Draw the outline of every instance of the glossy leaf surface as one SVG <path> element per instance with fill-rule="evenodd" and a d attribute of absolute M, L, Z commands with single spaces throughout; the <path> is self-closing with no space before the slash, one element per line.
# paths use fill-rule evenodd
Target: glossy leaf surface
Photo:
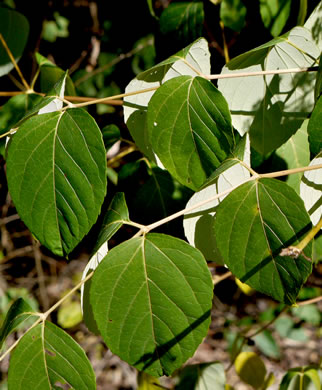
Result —
<path fill-rule="evenodd" d="M 71 388 L 79 390 L 92 390 L 96 389 L 95 375 L 85 353 L 72 337 L 56 326 L 49 322 L 44 324 L 39 324 L 23 336 L 11 357 L 8 380 L 8 390 L 21 390 L 32 389 L 51 390 L 67 383 Z"/>
<path fill-rule="evenodd" d="M 182 240 L 160 234 L 148 234 L 144 237 L 137 237 L 123 243 L 112 249 L 98 266 L 93 277 L 90 295 L 95 318 L 102 337 L 111 351 L 138 369 L 154 376 L 169 375 L 178 368 L 191 356 L 206 334 L 209 325 L 212 296 L 212 283 L 210 274 L 202 254 Z"/>
<path fill-rule="evenodd" d="M 68 254 L 80 241 L 89 230 L 97 218 L 106 192 L 106 164 L 105 149 L 100 131 L 92 117 L 82 109 L 73 109 L 63 112 L 54 112 L 33 117 L 26 121 L 14 136 L 8 150 L 7 169 L 7 176 L 10 193 L 21 218 L 39 241 L 54 253 L 62 256 Z"/>
<path fill-rule="evenodd" d="M 229 110 L 226 101 L 212 83 L 200 77 L 180 76 L 165 82 L 153 96 L 148 107 L 148 125 L 151 145 L 154 151 L 168 171 L 180 182 L 190 188 L 197 190 L 228 155 L 234 146 L 234 137 Z"/>
<path fill-rule="evenodd" d="M 287 304 L 293 304 L 302 285 L 312 271 L 312 263 L 302 256 L 295 258 L 281 255 L 281 250 L 291 245 L 295 245 L 311 228 L 310 220 L 301 199 L 287 184 L 276 180 L 266 178 L 243 184 L 226 197 L 217 209 L 215 224 L 215 233 L 220 239 L 217 243 L 220 252 L 226 264 L 235 276 L 255 289 Z M 311 257 L 313 245 L 309 244 L 304 250 L 306 256 Z"/>

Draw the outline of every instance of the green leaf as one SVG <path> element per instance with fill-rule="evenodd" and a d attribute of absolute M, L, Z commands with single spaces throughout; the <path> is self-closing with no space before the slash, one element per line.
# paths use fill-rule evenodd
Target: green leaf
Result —
<path fill-rule="evenodd" d="M 63 302 L 61 306 L 59 307 L 57 315 L 57 322 L 61 327 L 66 328 L 71 328 L 75 326 L 81 322 L 83 318 L 82 313 L 81 307 L 79 301 L 74 301 L 68 300 Z"/>
<path fill-rule="evenodd" d="M 304 27 L 310 30 L 312 34 L 313 38 L 314 41 L 319 48 L 321 53 L 322 49 L 322 29 L 321 25 L 322 11 L 322 4 L 320 1 L 319 3 L 311 14 L 307 20 L 304 25 Z"/>
<path fill-rule="evenodd" d="M 181 183 L 192 189 L 197 190 L 228 155 L 234 146 L 234 135 L 228 106 L 221 94 L 212 83 L 200 77 L 184 76 L 179 76 L 164 83 L 156 92 L 150 101 L 148 108 L 148 124 L 151 144 L 154 151 L 168 171 Z"/>
<path fill-rule="evenodd" d="M 104 218 L 97 241 L 93 249 L 93 253 L 97 252 L 100 247 L 106 242 L 120 229 L 124 222 L 130 222 L 129 214 L 126 202 L 124 193 L 120 192 L 115 194 L 109 206 Z"/>
<path fill-rule="evenodd" d="M 286 142 L 300 127 L 306 117 L 311 113 L 314 103 L 314 87 L 315 75 L 311 72 L 295 74 L 243 77 L 224 79 L 218 80 L 218 87 L 226 99 L 231 110 L 233 126 L 238 130 L 241 135 L 248 131 L 250 132 L 251 142 L 252 147 L 265 156 Z M 222 70 L 222 74 L 233 74 L 242 72 L 252 72 L 276 69 L 302 68 L 314 65 L 320 54 L 319 50 L 312 40 L 312 36 L 306 28 L 296 27 L 286 34 L 237 57 L 228 63 Z"/>
<path fill-rule="evenodd" d="M 320 96 L 321 96 L 322 92 L 322 56 L 321 54 L 319 61 L 319 66 L 316 79 L 315 90 L 315 100 L 317 101 Z"/>
<path fill-rule="evenodd" d="M 245 6 L 241 0 L 222 0 L 220 8 L 220 18 L 223 22 L 225 27 L 228 27 L 235 31 L 240 31 L 244 27 L 247 10 Z"/>
<path fill-rule="evenodd" d="M 289 138 L 287 142 L 278 148 L 275 153 L 277 157 L 285 161 L 287 166 L 286 169 L 290 169 L 303 167 L 308 165 L 310 161 L 310 154 L 308 138 L 307 129 L 308 124 L 308 120 L 305 120 L 300 128 L 294 135 Z M 288 175 L 286 179 L 286 183 L 292 187 L 299 195 L 300 191 L 300 185 L 303 173 Z"/>
<path fill-rule="evenodd" d="M 214 362 L 212 363 L 205 363 L 185 366 L 180 375 L 180 380 L 179 384 L 174 388 L 177 390 L 209 390 L 207 389 L 216 390 L 226 390 L 226 377 L 224 368 L 222 364 L 218 362 Z"/>
<path fill-rule="evenodd" d="M 182 240 L 161 234 L 148 234 L 143 237 L 133 238 L 113 248 L 99 265 L 94 274 L 90 293 L 95 319 L 103 339 L 111 351 L 139 370 L 154 376 L 169 375 L 191 357 L 202 340 L 206 335 L 210 321 L 210 311 L 212 304 L 212 279 L 202 254 Z"/>
<path fill-rule="evenodd" d="M 160 383 L 158 379 L 143 372 L 139 372 L 138 375 L 138 385 L 137 390 L 160 390 Z"/>
<path fill-rule="evenodd" d="M 196 2 L 188 2 L 172 3 L 166 8 L 165 8 L 160 17 L 160 30 L 162 34 L 166 35 L 168 39 L 173 39 L 183 46 L 188 44 L 200 37 L 202 34 L 202 30 L 204 17 L 203 2 L 198 1 Z"/>
<path fill-rule="evenodd" d="M 321 323 L 322 315 L 321 317 L 321 312 L 316 305 L 312 304 L 308 304 L 310 305 L 305 305 L 293 308 L 292 309 L 292 314 L 296 316 L 302 320 L 314 326 L 319 326 Z"/>
<path fill-rule="evenodd" d="M 12 333 L 20 324 L 29 318 L 34 316 L 32 314 L 33 310 L 27 302 L 23 298 L 19 298 L 12 304 L 8 312 L 0 330 L 0 351 L 4 342 L 8 335 Z"/>
<path fill-rule="evenodd" d="M 240 378 L 246 383 L 252 386 L 253 388 L 258 389 L 264 382 L 266 374 L 266 368 L 264 363 L 260 357 L 254 352 L 249 351 L 245 351 L 240 353 L 237 357 L 234 363 L 235 369 Z"/>
<path fill-rule="evenodd" d="M 277 359 L 281 358 L 281 354 L 280 349 L 274 338 L 269 330 L 264 330 L 253 338 L 257 347 L 261 352 L 270 358 Z"/>
<path fill-rule="evenodd" d="M 26 390 L 38 388 L 44 390 L 50 390 L 59 385 L 68 384 L 71 388 L 79 390 L 87 390 L 96 389 L 95 376 L 92 368 L 87 358 L 85 353 L 77 343 L 66 333 L 52 323 L 47 322 L 44 324 L 39 324 L 24 335 L 12 354 L 10 361 L 8 380 L 8 390 Z"/>
<path fill-rule="evenodd" d="M 312 366 L 307 366 L 305 367 L 299 367 L 291 369 L 286 373 L 282 379 L 279 390 L 321 390 L 321 384 L 318 372 L 316 367 Z"/>
<path fill-rule="evenodd" d="M 23 53 L 23 52 L 27 42 L 29 33 L 29 25 L 28 21 L 25 16 L 18 12 L 12 9 L 0 7 L 0 32 L 14 57 L 17 63 Z M 0 77 L 10 72 L 14 67 L 6 51 L 1 42 L 0 43 Z"/>
<path fill-rule="evenodd" d="M 319 153 L 322 149 L 322 97 L 320 97 L 316 103 L 315 107 L 310 118 L 308 125 L 308 131 L 310 147 L 311 152 L 315 155 Z"/>
<path fill-rule="evenodd" d="M 249 137 L 245 135 L 229 158 L 227 158 L 206 182 L 199 191 L 192 196 L 186 206 L 186 208 L 190 208 L 227 190 L 241 183 L 250 177 L 250 173 L 241 163 L 242 161 L 250 167 L 250 152 Z M 225 264 L 219 252 L 217 247 L 215 235 L 212 234 L 215 217 L 216 209 L 219 203 L 223 200 L 225 195 L 212 201 L 185 214 L 183 223 L 185 235 L 190 244 L 200 250 L 208 261 L 214 261 L 219 264 Z"/>
<path fill-rule="evenodd" d="M 92 117 L 84 110 L 75 108 L 62 112 L 54 112 L 32 117 L 23 123 L 19 130 L 13 137 L 8 149 L 7 168 L 7 175 L 9 190 L 20 217 L 39 241 L 54 253 L 61 256 L 68 254 L 82 239 L 97 219 L 106 191 L 106 164 L 105 149 L 100 131 Z"/>
<path fill-rule="evenodd" d="M 260 13 L 265 27 L 270 31 L 271 35 L 275 37 L 279 35 L 282 31 L 288 20 L 290 13 L 291 4 L 291 0 L 260 0 Z"/>
<path fill-rule="evenodd" d="M 218 237 L 217 244 L 220 252 L 226 264 L 233 274 L 244 283 L 246 283 L 258 291 L 271 296 L 277 300 L 290 305 L 294 303 L 300 289 L 312 270 L 312 263 L 302 256 L 295 258 L 280 255 L 281 250 L 290 245 L 295 245 L 311 228 L 310 220 L 300 197 L 286 183 L 273 179 L 264 178 L 243 184 L 227 196 L 218 207 L 215 222 L 214 234 Z M 304 250 L 305 256 L 311 257 L 313 245 L 309 244 Z"/>
<path fill-rule="evenodd" d="M 307 171 L 303 174 L 302 181 L 300 187 L 300 195 L 304 202 L 305 207 L 307 211 L 310 216 L 313 226 L 317 224 L 322 216 L 322 168 L 317 170 Z M 322 151 L 310 162 L 309 166 L 319 165 L 322 164 Z"/>
<path fill-rule="evenodd" d="M 92 280 L 90 279 L 82 285 L 81 288 L 81 311 L 82 309 L 84 323 L 91 332 L 99 336 L 99 330 L 98 330 L 96 322 L 94 318 L 93 310 L 92 306 L 90 302 L 90 291 Z M 83 272 L 82 277 L 83 281 L 91 272 L 95 270 L 106 255 L 108 251 L 108 245 L 106 240 L 93 255 L 86 266 Z"/>
<path fill-rule="evenodd" d="M 149 88 L 157 88 L 166 81 L 179 75 L 190 75 L 195 76 L 199 72 L 206 74 L 210 74 L 210 53 L 208 47 L 208 42 L 203 38 L 199 38 L 193 43 L 169 58 L 146 71 L 140 74 L 127 85 L 125 92 L 128 93 Z M 152 91 L 140 94 L 136 94 L 124 98 L 124 119 L 135 142 L 140 149 L 151 161 L 155 161 L 153 151 L 148 139 L 146 117 L 147 106 L 155 90 Z"/>
<path fill-rule="evenodd" d="M 116 142 L 120 140 L 121 136 L 120 130 L 119 129 L 116 125 L 112 124 L 106 126 L 101 130 L 102 132 L 104 144 L 107 150 L 111 148 Z"/>

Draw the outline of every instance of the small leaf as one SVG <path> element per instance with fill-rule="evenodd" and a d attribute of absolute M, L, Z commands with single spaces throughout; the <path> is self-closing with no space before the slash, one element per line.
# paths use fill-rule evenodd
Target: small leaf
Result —
<path fill-rule="evenodd" d="M 213 288 L 210 274 L 205 261 L 200 252 L 179 239 L 161 234 L 148 234 L 143 237 L 133 238 L 113 248 L 98 266 L 93 277 L 90 295 L 95 318 L 102 337 L 111 351 L 136 368 L 153 376 L 169 375 L 191 357 L 207 332 L 210 321 L 210 311 L 212 304 L 212 292 Z"/>
<path fill-rule="evenodd" d="M 303 167 L 308 165 L 310 161 L 310 154 L 308 138 L 307 132 L 308 120 L 305 120 L 300 128 L 294 135 L 289 138 L 287 142 L 278 148 L 275 153 L 277 157 L 283 159 L 287 165 L 286 169 L 290 169 Z M 286 179 L 286 183 L 292 187 L 299 195 L 300 191 L 300 185 L 303 173 L 288 175 Z"/>
<path fill-rule="evenodd" d="M 75 301 L 68 300 L 63 302 L 63 304 L 59 307 L 57 315 L 57 322 L 61 327 L 66 328 L 71 328 L 75 326 L 81 322 L 83 318 L 80 303 L 77 301 Z"/>
<path fill-rule="evenodd" d="M 310 147 L 311 152 L 315 155 L 319 153 L 322 149 L 322 96 L 321 96 L 316 103 L 316 105 L 313 111 L 308 124 L 308 131 Z"/>
<path fill-rule="evenodd" d="M 32 233 L 36 236 L 39 241 L 54 253 L 61 256 L 68 254 L 81 240 L 95 222 L 99 213 L 106 191 L 106 154 L 100 131 L 92 117 L 84 110 L 75 108 L 64 112 L 54 112 L 32 117 L 25 122 L 14 136 L 8 148 L 7 169 L 7 175 L 9 190 L 19 214 Z"/>
<path fill-rule="evenodd" d="M 257 347 L 261 352 L 270 358 L 277 359 L 279 359 L 281 355 L 280 349 L 274 338 L 269 330 L 266 329 L 254 337 L 254 340 Z"/>
<path fill-rule="evenodd" d="M 304 173 L 300 187 L 300 195 L 304 202 L 305 207 L 307 211 L 310 216 L 313 226 L 317 224 L 322 216 L 322 168 L 317 170 L 307 171 Z M 311 162 L 309 165 L 310 166 L 322 164 L 322 150 Z"/>
<path fill-rule="evenodd" d="M 235 140 L 228 106 L 221 94 L 212 83 L 200 77 L 184 76 L 179 76 L 164 83 L 155 93 L 149 103 L 148 112 L 148 128 L 150 136 L 150 140 L 153 150 L 160 159 L 165 168 L 181 183 L 192 189 L 197 190 L 228 155 L 233 148 Z"/>
<path fill-rule="evenodd" d="M 28 39 L 29 31 L 29 25 L 28 21 L 25 16 L 15 10 L 3 7 L 0 7 L 0 32 L 2 36 L 14 57 L 17 63 L 23 53 L 23 52 Z M 1 42 L 0 43 L 0 77 L 10 72 L 14 67 L 6 51 Z M 19 39 L 16 37 L 19 36 Z"/>
<path fill-rule="evenodd" d="M 96 390 L 95 376 L 94 372 L 87 358 L 85 353 L 77 343 L 66 333 L 52 323 L 47 322 L 44 324 L 39 324 L 24 335 L 12 354 L 10 361 L 8 380 L 8 390 L 26 390 L 40 388 L 43 390 L 51 390 L 57 383 L 68 384 L 71 388 L 79 390 Z"/>
<path fill-rule="evenodd" d="M 38 318 L 32 315 L 33 310 L 27 302 L 23 298 L 19 298 L 12 304 L 7 314 L 0 330 L 0 351 L 4 342 L 8 335 L 15 331 L 16 328 L 23 322 L 31 317 Z"/>
<path fill-rule="evenodd" d="M 242 160 L 250 167 L 250 147 L 248 134 L 240 142 L 231 156 L 227 158 L 213 174 L 209 178 L 199 191 L 192 196 L 186 206 L 186 208 L 192 207 L 203 201 L 211 198 L 241 183 L 250 177 L 250 173 L 241 163 Z M 219 203 L 223 200 L 225 195 L 212 201 L 185 214 L 183 223 L 185 235 L 189 243 L 194 246 L 202 252 L 208 261 L 214 261 L 219 264 L 225 264 L 218 250 L 216 242 L 215 235 L 212 234 L 216 210 Z"/>
<path fill-rule="evenodd" d="M 322 318 L 321 313 L 317 306 L 313 304 L 308 304 L 310 305 L 305 305 L 294 308 L 292 308 L 292 314 L 296 316 L 302 320 L 314 326 L 319 326 L 321 323 Z"/>
<path fill-rule="evenodd" d="M 93 249 L 93 253 L 97 252 L 101 246 L 111 238 L 122 226 L 124 222 L 130 222 L 129 214 L 126 202 L 124 193 L 119 192 L 114 195 L 112 200 L 104 217 L 97 241 Z"/>
<path fill-rule="evenodd" d="M 139 372 L 138 375 L 138 385 L 137 390 L 160 390 L 160 383 L 158 379 L 150 375 L 143 372 Z"/>
<path fill-rule="evenodd" d="M 216 215 L 214 232 L 218 238 L 217 242 L 218 248 L 226 264 L 233 274 L 244 283 L 246 283 L 258 291 L 271 296 L 277 300 L 290 305 L 294 303 L 300 289 L 312 270 L 312 263 L 302 256 L 295 258 L 280 255 L 282 249 L 291 245 L 295 245 L 311 228 L 309 217 L 299 196 L 286 184 L 275 179 L 259 179 L 243 184 L 227 196 L 218 207 Z M 304 251 L 306 257 L 311 257 L 313 245 L 309 244 Z"/>
<path fill-rule="evenodd" d="M 246 351 L 240 353 L 237 357 L 234 364 L 236 372 L 243 381 L 256 389 L 258 389 L 264 382 L 266 374 L 266 368 L 263 362 L 259 356 L 255 353 L 250 351 Z"/>
<path fill-rule="evenodd" d="M 214 362 L 212 363 L 206 363 L 190 365 L 185 366 L 180 375 L 180 380 L 179 384 L 174 388 L 177 390 L 209 390 L 207 389 L 216 390 L 226 390 L 226 377 L 224 368 L 222 364 L 218 362 Z"/>
<path fill-rule="evenodd" d="M 291 4 L 291 0 L 260 0 L 260 13 L 265 27 L 269 29 L 270 32 L 273 37 L 277 37 L 282 31 L 288 20 L 290 13 Z"/>
<path fill-rule="evenodd" d="M 222 0 L 220 8 L 220 18 L 223 22 L 225 27 L 228 27 L 235 31 L 240 31 L 244 27 L 247 10 L 242 0 Z"/>

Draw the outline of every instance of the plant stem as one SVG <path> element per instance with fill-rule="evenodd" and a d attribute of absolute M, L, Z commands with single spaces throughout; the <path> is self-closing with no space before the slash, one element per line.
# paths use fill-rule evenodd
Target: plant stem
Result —
<path fill-rule="evenodd" d="M 301 301 L 296 303 L 297 306 L 302 306 L 311 304 L 316 303 L 322 300 L 322 295 L 317 297 L 307 300 L 303 301 Z"/>
<path fill-rule="evenodd" d="M 13 55 L 1 33 L 0 34 L 0 38 L 1 42 L 5 49 L 11 61 L 20 77 L 21 80 L 24 86 L 27 91 L 31 90 L 31 89 L 24 77 Z"/>
<path fill-rule="evenodd" d="M 230 277 L 231 275 L 232 277 L 232 272 L 229 271 L 220 276 L 214 275 L 213 278 L 213 284 L 214 286 L 221 282 L 222 281 Z"/>
<path fill-rule="evenodd" d="M 222 33 L 223 45 L 224 50 L 224 54 L 226 65 L 230 60 L 229 54 L 224 30 L 224 25 L 222 21 L 219 22 Z"/>
<path fill-rule="evenodd" d="M 205 75 L 203 76 L 209 80 L 216 79 L 232 78 L 241 77 L 258 76 L 273 75 L 277 74 L 298 73 L 305 72 L 318 71 L 318 66 L 313 66 L 315 67 L 297 68 L 285 69 L 269 70 L 254 72 L 243 72 L 224 74 Z"/>
<path fill-rule="evenodd" d="M 317 225 L 313 227 L 307 235 L 301 240 L 299 244 L 296 245 L 296 247 L 301 253 L 308 244 L 315 236 L 320 230 L 322 227 L 322 218 L 321 216 L 320 220 Z"/>

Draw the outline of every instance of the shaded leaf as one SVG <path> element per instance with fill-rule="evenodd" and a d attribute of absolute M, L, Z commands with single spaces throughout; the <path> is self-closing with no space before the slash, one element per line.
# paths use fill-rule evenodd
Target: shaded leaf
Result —
<path fill-rule="evenodd" d="M 272 334 L 269 330 L 266 329 L 254 337 L 254 340 L 257 347 L 262 353 L 271 358 L 275 359 L 279 359 L 281 355 L 280 349 L 274 338 Z"/>
<path fill-rule="evenodd" d="M 319 153 L 322 149 L 322 97 L 320 97 L 316 103 L 316 105 L 313 111 L 308 124 L 308 132 L 310 148 L 311 152 L 315 155 Z"/>
<path fill-rule="evenodd" d="M 0 350 L 8 335 L 15 331 L 16 328 L 23 322 L 33 316 L 32 314 L 33 310 L 29 304 L 22 298 L 18 298 L 11 306 L 7 314 L 0 330 Z M 35 320 L 38 316 L 34 316 Z"/>
<path fill-rule="evenodd" d="M 287 304 L 293 304 L 302 285 L 312 271 L 312 263 L 301 256 L 294 258 L 280 255 L 281 250 L 291 245 L 295 245 L 311 228 L 309 217 L 299 196 L 286 184 L 278 180 L 265 178 L 246 183 L 237 188 L 224 199 L 218 207 L 216 215 L 214 232 L 220 239 L 217 244 L 225 263 L 235 276 L 255 289 Z M 311 257 L 313 245 L 309 244 L 304 250 L 306 257 Z"/>
<path fill-rule="evenodd" d="M 222 364 L 218 362 L 214 362 L 212 363 L 206 363 L 190 365 L 185 366 L 180 375 L 180 380 L 179 384 L 174 388 L 177 390 L 206 390 L 210 389 L 215 390 L 226 390 L 226 377 L 224 368 Z"/>
<path fill-rule="evenodd" d="M 279 390 L 300 390 L 304 389 L 309 390 L 321 390 L 321 383 L 317 367 L 311 366 L 307 366 L 305 367 L 299 367 L 291 369 L 286 373 L 282 379 Z"/>
<path fill-rule="evenodd" d="M 0 7 L 0 32 L 14 57 L 17 63 L 23 53 L 23 52 L 28 39 L 29 31 L 29 25 L 28 21 L 25 16 L 15 10 L 3 7 Z M 0 43 L 0 77 L 10 72 L 14 67 L 6 51 L 1 42 Z M 19 39 L 16 37 L 19 36 Z"/>
<path fill-rule="evenodd" d="M 274 150 L 289 139 L 301 125 L 304 119 L 311 113 L 314 103 L 314 86 L 315 74 L 307 73 L 262 76 L 242 77 L 218 80 L 218 87 L 228 102 L 231 112 L 233 125 L 242 136 L 246 131 L 250 131 L 251 145 L 260 153 L 265 155 Z M 276 69 L 299 68 L 313 66 L 320 54 L 319 50 L 312 40 L 311 34 L 306 28 L 296 27 L 286 34 L 231 60 L 222 70 L 222 74 L 232 74 L 240 72 L 251 72 Z"/>
<path fill-rule="evenodd" d="M 15 349 L 11 356 L 8 377 L 8 390 L 23 390 L 39 388 L 51 390 L 57 383 L 68 384 L 71 388 L 79 390 L 87 390 L 96 389 L 95 377 L 94 372 L 87 358 L 85 353 L 75 341 L 66 333 L 52 323 L 47 322 L 44 324 L 39 324 L 24 335 Z"/>
<path fill-rule="evenodd" d="M 313 226 L 317 224 L 322 216 L 322 168 L 316 170 L 306 171 L 303 175 L 300 187 L 300 195 L 304 202 L 305 207 L 307 211 L 310 216 Z M 311 162 L 308 166 L 318 165 L 322 164 L 322 150 Z"/>
<path fill-rule="evenodd" d="M 197 190 L 228 155 L 234 146 L 234 135 L 228 106 L 221 94 L 212 83 L 200 77 L 180 76 L 165 82 L 155 93 L 149 103 L 148 110 L 148 129 L 153 150 L 167 170 L 181 183 L 192 189 Z"/>
<path fill-rule="evenodd" d="M 308 120 L 305 120 L 300 128 L 294 135 L 289 138 L 287 142 L 278 148 L 275 152 L 277 156 L 285 161 L 287 166 L 286 169 L 290 169 L 303 167 L 308 165 L 310 161 L 310 154 L 308 138 L 307 130 Z M 303 173 L 288 175 L 286 179 L 286 183 L 292 187 L 299 195 L 300 191 L 300 185 Z"/>
<path fill-rule="evenodd" d="M 93 250 L 93 253 L 97 252 L 102 245 L 106 242 L 120 229 L 124 222 L 128 222 L 130 220 L 127 206 L 124 194 L 125 193 L 119 192 L 114 195 L 112 200 L 104 217 L 98 238 Z"/>
<path fill-rule="evenodd" d="M 225 27 L 228 27 L 235 31 L 240 31 L 244 27 L 247 10 L 245 6 L 241 0 L 222 0 L 220 8 L 220 18 L 223 22 Z"/>
<path fill-rule="evenodd" d="M 198 192 L 192 196 L 186 206 L 186 208 L 192 207 L 223 192 L 241 183 L 250 177 L 250 173 L 241 163 L 242 160 L 250 167 L 250 151 L 249 138 L 246 134 L 239 143 L 232 155 L 225 160 L 220 166 L 210 177 Z M 185 235 L 189 243 L 194 246 L 202 252 L 208 261 L 214 261 L 219 264 L 225 264 L 218 250 L 215 237 L 213 233 L 214 218 L 218 204 L 224 199 L 225 195 L 214 200 L 185 214 L 183 223 Z"/>
<path fill-rule="evenodd" d="M 322 93 L 322 56 L 321 54 L 319 61 L 319 66 L 316 79 L 315 90 L 315 100 L 318 100 Z"/>
<path fill-rule="evenodd" d="M 322 27 L 321 23 L 322 15 L 322 4 L 320 1 L 305 23 L 304 26 L 305 27 L 311 31 L 314 41 L 321 51 L 322 51 Z"/>
<path fill-rule="evenodd" d="M 210 322 L 210 311 L 212 303 L 212 281 L 206 262 L 200 253 L 185 242 L 176 238 L 160 234 L 148 234 L 143 237 L 133 238 L 113 248 L 99 265 L 95 272 L 90 293 L 95 319 L 103 339 L 111 351 L 139 370 L 154 376 L 169 375 L 183 364 L 194 352 L 205 336 Z"/>
<path fill-rule="evenodd" d="M 178 41 L 182 47 L 188 44 L 202 36 L 202 31 L 204 15 L 203 2 L 199 1 L 195 2 L 188 2 L 172 3 L 166 8 L 165 8 L 160 17 L 160 32 L 168 37 L 166 38 Z"/>
<path fill-rule="evenodd" d="M 100 131 L 92 117 L 86 111 L 79 109 L 73 109 L 63 112 L 54 112 L 33 117 L 25 121 L 13 138 L 8 148 L 7 175 L 9 190 L 19 214 L 33 234 L 38 238 L 40 242 L 57 255 L 66 255 L 79 243 L 95 222 L 99 213 L 106 191 L 106 164 L 105 149 Z"/>
<path fill-rule="evenodd" d="M 265 27 L 270 31 L 271 35 L 275 37 L 279 35 L 282 31 L 289 17 L 290 13 L 291 4 L 291 0 L 260 0 L 260 13 Z"/>

